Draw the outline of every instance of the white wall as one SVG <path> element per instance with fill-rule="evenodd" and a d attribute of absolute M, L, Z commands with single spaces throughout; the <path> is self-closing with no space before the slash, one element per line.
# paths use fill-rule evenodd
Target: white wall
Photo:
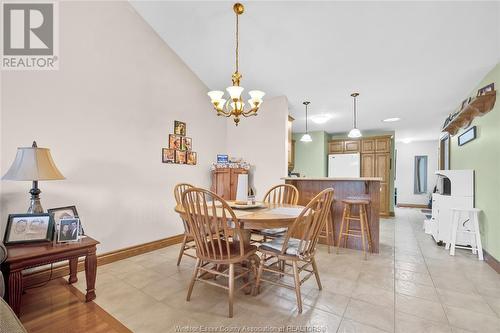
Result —
<path fill-rule="evenodd" d="M 232 119 L 227 119 L 227 152 L 230 156 L 241 157 L 253 166 L 251 172 L 251 181 L 256 191 L 256 197 L 260 199 L 271 186 L 283 182 L 280 178 L 287 176 L 287 134 L 288 102 L 285 96 L 265 100 L 256 117 L 245 118 L 241 120 L 239 125 L 236 127 Z"/>
<path fill-rule="evenodd" d="M 396 162 L 396 175 L 395 186 L 397 189 L 397 204 L 418 204 L 427 205 L 429 198 L 429 193 L 431 193 L 436 183 L 436 177 L 434 174 L 438 166 L 438 141 L 420 141 L 408 143 L 396 142 L 397 155 Z M 428 156 L 427 194 L 414 194 L 414 162 L 415 156 Z"/>
<path fill-rule="evenodd" d="M 173 210 L 174 202 L 172 191 L 174 184 L 183 181 L 209 187 L 209 167 L 217 153 L 225 149 L 226 122 L 215 115 L 206 96 L 207 88 L 169 47 L 155 33 L 132 8 L 128 2 L 89 2 L 60 2 L 60 70 L 54 71 L 2 72 L 1 162 L 4 173 L 13 161 L 18 146 L 29 146 L 35 138 L 41 147 L 50 147 L 55 163 L 68 180 L 51 182 L 40 182 L 42 203 L 45 209 L 76 204 L 86 232 L 102 242 L 98 252 L 106 252 L 182 233 L 182 224 Z M 168 134 L 173 132 L 174 119 L 187 122 L 187 135 L 193 139 L 193 149 L 198 152 L 198 166 L 161 164 L 161 148 L 168 146 Z M 30 182 L 3 182 L 1 222 L 2 236 L 8 213 L 23 213 L 27 210 Z"/>

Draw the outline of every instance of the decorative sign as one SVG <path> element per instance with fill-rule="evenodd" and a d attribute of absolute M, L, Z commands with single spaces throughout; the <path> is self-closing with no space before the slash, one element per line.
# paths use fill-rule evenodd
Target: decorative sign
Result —
<path fill-rule="evenodd" d="M 162 148 L 162 163 L 168 163 L 195 165 L 197 164 L 197 153 L 192 151 L 192 140 L 190 137 L 186 137 L 186 123 L 175 120 L 174 123 L 174 133 L 169 135 L 169 148 Z"/>
<path fill-rule="evenodd" d="M 217 163 L 229 163 L 229 160 L 228 155 L 218 154 L 217 157 Z"/>
<path fill-rule="evenodd" d="M 460 146 L 464 145 L 469 142 L 474 140 L 476 137 L 476 126 L 474 126 L 468 129 L 458 137 L 458 145 Z"/>

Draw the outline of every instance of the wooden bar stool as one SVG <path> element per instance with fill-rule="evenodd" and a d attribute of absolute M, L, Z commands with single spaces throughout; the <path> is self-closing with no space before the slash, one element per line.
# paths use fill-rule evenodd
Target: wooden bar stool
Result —
<path fill-rule="evenodd" d="M 476 208 L 452 208 L 452 221 L 450 242 L 447 242 L 446 249 L 450 248 L 450 255 L 455 256 L 455 248 L 467 249 L 472 251 L 473 254 L 477 254 L 479 260 L 484 260 L 479 224 L 478 214 L 482 211 Z M 457 237 L 458 232 L 471 235 L 471 247 L 456 245 Z M 459 227 L 462 223 L 465 224 L 466 222 L 470 222 L 470 228 Z M 462 212 L 466 219 L 463 223 Z"/>
<path fill-rule="evenodd" d="M 370 229 L 368 224 L 367 211 L 366 207 L 370 204 L 370 200 L 362 198 L 343 199 L 344 207 L 343 216 L 339 233 L 337 252 L 338 253 L 342 243 L 342 239 L 345 242 L 343 247 L 347 247 L 348 236 L 361 238 L 365 261 L 367 259 L 366 242 L 368 245 L 368 249 L 371 253 L 373 249 Z M 359 229 L 351 228 L 351 220 L 359 221 Z M 359 209 L 359 215 L 356 216 L 352 215 L 353 208 L 357 206 Z"/>

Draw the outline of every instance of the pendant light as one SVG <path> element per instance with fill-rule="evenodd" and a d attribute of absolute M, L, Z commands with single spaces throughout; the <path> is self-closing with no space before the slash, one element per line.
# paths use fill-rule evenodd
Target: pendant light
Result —
<path fill-rule="evenodd" d="M 306 121 L 306 125 L 305 127 L 306 131 L 305 133 L 300 140 L 302 142 L 311 142 L 312 140 L 312 139 L 308 132 L 308 105 L 311 103 L 308 101 L 304 101 L 303 104 L 305 105 Z"/>
<path fill-rule="evenodd" d="M 359 93 L 353 93 L 352 92 L 351 97 L 353 97 L 353 127 L 349 133 L 348 136 L 350 138 L 358 138 L 362 136 L 362 134 L 358 128 L 357 127 L 357 109 L 356 111 L 357 103 L 357 96 L 359 96 Z"/>

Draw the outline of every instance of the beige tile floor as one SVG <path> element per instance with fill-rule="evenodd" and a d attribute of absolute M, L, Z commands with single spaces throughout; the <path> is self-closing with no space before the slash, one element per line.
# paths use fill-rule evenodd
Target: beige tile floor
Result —
<path fill-rule="evenodd" d="M 456 257 L 450 257 L 443 247 L 439 247 L 422 230 L 422 217 L 417 209 L 396 209 L 396 218 L 381 220 L 381 252 L 364 261 L 360 252 L 342 249 L 340 254 L 328 254 L 325 247 L 320 247 L 317 256 L 323 287 L 322 291 L 317 290 L 314 279 L 309 279 L 303 287 L 304 312 L 298 315 L 293 291 L 272 286 L 264 286 L 260 295 L 255 297 L 237 293 L 234 319 L 227 318 L 227 296 L 223 290 L 204 284 L 196 284 L 190 303 L 185 301 L 187 287 L 195 261 L 186 256 L 179 268 L 175 263 L 179 246 L 174 246 L 99 267 L 97 281 L 97 303 L 134 332 L 172 332 L 212 330 L 211 332 L 237 332 L 236 328 L 245 327 L 247 332 L 278 332 L 281 326 L 290 330 L 309 327 L 308 332 L 427 332 L 500 332 L 500 276 L 486 264 L 478 261 L 467 251 L 458 251 Z M 85 287 L 84 276 L 80 273 L 77 287 L 83 291 Z"/>

